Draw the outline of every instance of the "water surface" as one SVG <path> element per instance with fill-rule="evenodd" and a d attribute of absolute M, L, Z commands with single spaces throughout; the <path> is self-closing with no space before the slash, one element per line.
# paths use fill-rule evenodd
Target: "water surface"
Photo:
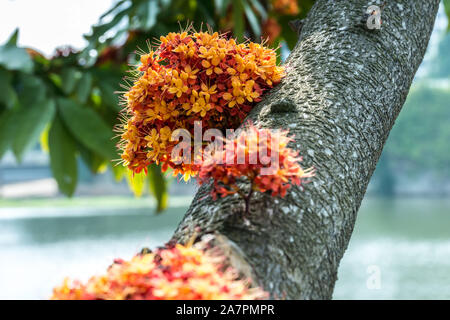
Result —
<path fill-rule="evenodd" d="M 44 299 L 49 297 L 53 286 L 60 283 L 65 276 L 86 280 L 90 275 L 102 273 L 115 257 L 129 258 L 143 247 L 156 247 L 169 239 L 190 202 L 186 199 L 174 201 L 175 205 L 163 215 L 155 216 L 148 207 L 149 203 L 130 200 L 101 199 L 75 202 L 75 206 L 52 202 L 32 202 L 17 206 L 6 202 L 0 210 L 0 289 L 0 299 Z M 349 247 L 342 261 L 334 297 L 338 299 L 450 299 L 450 200 L 428 199 L 402 199 L 396 200 L 366 199 L 362 206 Z"/>

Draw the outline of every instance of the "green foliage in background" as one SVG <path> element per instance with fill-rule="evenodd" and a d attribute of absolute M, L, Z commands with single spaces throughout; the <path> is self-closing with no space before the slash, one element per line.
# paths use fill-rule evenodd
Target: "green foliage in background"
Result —
<path fill-rule="evenodd" d="M 438 47 L 437 54 L 432 60 L 436 62 L 431 66 L 430 76 L 436 78 L 449 78 L 450 62 L 450 37 L 448 32 L 443 37 Z"/>
<path fill-rule="evenodd" d="M 88 43 L 82 51 L 76 51 L 68 47 L 58 48 L 52 57 L 47 57 L 34 50 L 16 46 L 20 31 L 15 31 L 7 42 L 0 46 L 0 159 L 8 149 L 13 152 L 19 164 L 26 152 L 40 141 L 43 149 L 49 152 L 52 172 L 62 193 L 71 196 L 75 192 L 78 179 L 77 159 L 81 159 L 94 174 L 109 167 L 118 181 L 125 178 L 137 196 L 148 192 L 154 196 L 158 203 L 157 211 L 162 211 L 167 205 L 168 180 L 156 165 L 150 166 L 148 175 L 129 175 L 123 167 L 115 162 L 120 156 L 116 146 L 118 139 L 114 131 L 119 122 L 120 103 L 117 91 L 121 90 L 120 84 L 129 67 L 137 60 L 134 53 L 137 48 L 148 49 L 147 42 L 171 32 L 177 31 L 191 23 L 198 29 L 209 26 L 214 30 L 224 31 L 241 40 L 246 37 L 259 42 L 264 33 L 264 25 L 269 17 L 276 18 L 282 29 L 273 42 L 275 46 L 283 41 L 291 48 L 296 44 L 295 33 L 288 28 L 287 22 L 298 17 L 276 13 L 269 0 L 119 0 L 105 13 L 101 16 L 99 21 L 85 37 Z M 299 1 L 300 16 L 305 16 L 314 1 Z"/>
<path fill-rule="evenodd" d="M 412 88 L 405 104 L 392 130 L 374 175 L 377 194 L 385 196 L 394 196 L 398 176 L 422 177 L 425 172 L 437 182 L 446 181 L 450 176 L 450 150 L 449 146 L 450 136 L 450 110 L 449 106 L 450 96 L 450 85 L 445 88 L 440 88 L 429 79 L 423 81 Z"/>
<path fill-rule="evenodd" d="M 447 31 L 450 31 L 450 0 L 443 0 L 444 7 L 445 11 L 446 14 L 449 19 L 448 25 L 447 27 Z"/>
<path fill-rule="evenodd" d="M 416 84 L 411 89 L 406 102 L 392 130 L 374 175 L 376 193 L 385 196 L 394 196 L 399 177 L 408 176 L 412 178 L 424 177 L 424 174 L 428 175 L 430 181 L 440 184 L 450 178 L 450 150 L 449 146 L 450 136 L 450 55 L 450 27 L 442 35 L 437 50 L 433 54 L 433 58 L 425 67 L 425 76 Z M 447 16 L 450 15 L 450 1 L 444 1 Z M 436 186 L 436 192 L 439 192 L 439 186 Z"/>
<path fill-rule="evenodd" d="M 450 110 L 449 106 L 450 96 L 450 88 L 446 89 L 423 84 L 416 86 L 411 90 L 404 108 L 404 112 L 400 114 L 395 126 L 392 130 L 389 142 L 386 146 L 387 152 L 392 159 L 402 163 L 404 168 L 409 170 L 410 172 L 419 174 L 424 171 L 435 171 L 442 175 L 450 176 L 450 149 L 449 145 L 450 139 Z"/>

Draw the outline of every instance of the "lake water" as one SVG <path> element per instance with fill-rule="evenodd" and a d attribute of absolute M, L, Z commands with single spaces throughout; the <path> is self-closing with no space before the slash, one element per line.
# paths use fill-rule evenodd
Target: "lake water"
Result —
<path fill-rule="evenodd" d="M 3 203 L 0 211 L 0 299 L 47 299 L 51 294 L 52 287 L 60 283 L 66 275 L 72 278 L 87 279 L 90 275 L 103 272 L 115 257 L 129 258 L 143 247 L 154 247 L 168 240 L 186 209 L 188 199 L 178 199 L 166 214 L 155 216 L 148 208 L 149 202 L 131 199 L 102 199 L 68 203 L 25 202 L 21 206 Z M 402 199 L 392 200 L 366 199 L 360 211 L 354 233 L 341 265 L 334 295 L 335 299 L 450 299 L 450 200 L 434 199 Z"/>

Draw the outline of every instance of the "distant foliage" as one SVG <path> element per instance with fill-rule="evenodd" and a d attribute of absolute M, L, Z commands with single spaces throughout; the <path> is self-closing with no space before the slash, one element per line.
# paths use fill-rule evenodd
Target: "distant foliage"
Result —
<path fill-rule="evenodd" d="M 450 34 L 448 33 L 443 36 L 443 37 L 439 44 L 437 49 L 437 53 L 430 67 L 430 71 L 427 77 L 445 79 L 450 79 Z"/>
<path fill-rule="evenodd" d="M 398 119 L 391 133 L 386 146 L 386 153 L 389 157 L 391 164 L 395 165 L 414 174 L 421 173 L 425 171 L 438 172 L 440 176 L 450 176 L 450 150 L 449 146 L 450 136 L 450 110 L 449 106 L 450 96 L 450 90 L 435 88 L 424 84 L 413 87 L 409 95 L 403 110 Z"/>
<path fill-rule="evenodd" d="M 39 141 L 44 150 L 49 150 L 52 172 L 61 191 L 70 196 L 75 192 L 78 180 L 78 163 L 80 158 L 93 173 L 101 172 L 109 167 L 118 181 L 126 177 L 136 194 L 141 194 L 149 190 L 158 200 L 158 209 L 163 210 L 167 202 L 167 180 L 155 164 L 148 168 L 150 174 L 144 178 L 131 179 L 122 167 L 111 161 L 121 159 L 115 146 L 120 140 L 113 135 L 113 127 L 118 124 L 119 100 L 117 93 L 120 89 L 119 84 L 130 63 L 136 63 L 137 56 L 132 54 L 138 47 L 145 48 L 147 41 L 176 30 L 192 21 L 199 30 L 201 25 L 225 32 L 241 41 L 246 37 L 259 42 L 262 36 L 269 38 L 271 45 L 277 47 L 282 40 L 292 48 L 296 41 L 296 35 L 288 28 L 288 21 L 294 18 L 291 8 L 288 15 L 275 9 L 279 4 L 268 0 L 208 0 L 196 1 L 174 0 L 119 0 L 102 16 L 99 21 L 85 37 L 88 43 L 85 49 L 78 51 L 68 47 L 61 47 L 49 58 L 34 50 L 17 47 L 18 30 L 0 49 L 0 159 L 8 149 L 13 151 L 18 161 L 22 160 L 24 154 Z M 314 1 L 297 1 L 299 17 L 304 17 Z M 292 3 L 287 8 L 296 6 Z"/>
<path fill-rule="evenodd" d="M 17 47 L 18 30 L 0 48 L 0 158 L 9 150 L 13 151 L 19 163 L 27 151 L 40 141 L 44 150 L 49 150 L 52 172 L 62 193 L 70 196 L 75 192 L 78 179 L 77 163 L 81 159 L 93 173 L 101 172 L 109 167 L 118 181 L 127 176 L 123 168 L 110 162 L 120 158 L 115 146 L 120 139 L 112 134 L 113 127 L 118 124 L 119 100 L 116 91 L 120 90 L 119 84 L 130 63 L 136 63 L 137 57 L 133 52 L 139 47 L 145 49 L 147 40 L 159 37 L 193 21 L 197 29 L 207 24 L 217 31 L 227 32 L 241 42 L 246 38 L 259 42 L 262 36 L 268 39 L 271 46 L 276 47 L 281 44 L 293 49 L 298 37 L 288 26 L 289 20 L 305 17 L 315 0 L 200 0 L 196 1 L 176 0 L 118 0 L 100 19 L 89 34 L 85 35 L 88 44 L 83 50 L 77 51 L 69 47 L 60 47 L 52 57 L 46 57 L 33 49 Z M 151 166 L 145 180 L 135 180 L 128 178 L 131 187 L 138 193 L 149 191 L 159 200 L 159 210 L 164 209 L 167 197 L 167 181 L 156 166 Z M 450 15 L 450 0 L 443 0 L 447 15 Z"/>
<path fill-rule="evenodd" d="M 443 1 L 445 12 L 448 18 L 449 22 L 448 21 L 447 31 L 450 31 L 450 0 L 443 0 Z"/>

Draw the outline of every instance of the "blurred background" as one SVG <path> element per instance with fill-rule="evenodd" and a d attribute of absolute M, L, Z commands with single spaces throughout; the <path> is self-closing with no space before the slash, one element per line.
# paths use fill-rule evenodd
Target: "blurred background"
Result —
<path fill-rule="evenodd" d="M 143 247 L 154 247 L 168 241 L 196 191 L 196 185 L 167 177 L 155 166 L 145 178 L 131 179 L 124 169 L 111 161 L 119 158 L 113 128 L 118 122 L 120 84 L 130 65 L 136 63 L 135 49 L 148 49 L 147 41 L 193 22 L 196 28 L 209 24 L 213 29 L 228 32 L 238 39 L 268 39 L 268 45 L 279 48 L 280 60 L 285 59 L 296 42 L 295 34 L 288 26 L 289 21 L 306 15 L 314 1 L 290 0 L 140 0 L 52 1 L 0 0 L 0 289 L 0 299 L 46 299 L 65 276 L 82 279 L 104 271 L 115 257 L 129 258 Z M 405 106 L 391 133 L 362 205 L 348 250 L 342 261 L 334 299 L 450 299 L 450 133 L 450 36 L 447 17 L 450 13 L 450 1 L 444 0 L 441 6 L 426 57 L 416 76 Z"/>

